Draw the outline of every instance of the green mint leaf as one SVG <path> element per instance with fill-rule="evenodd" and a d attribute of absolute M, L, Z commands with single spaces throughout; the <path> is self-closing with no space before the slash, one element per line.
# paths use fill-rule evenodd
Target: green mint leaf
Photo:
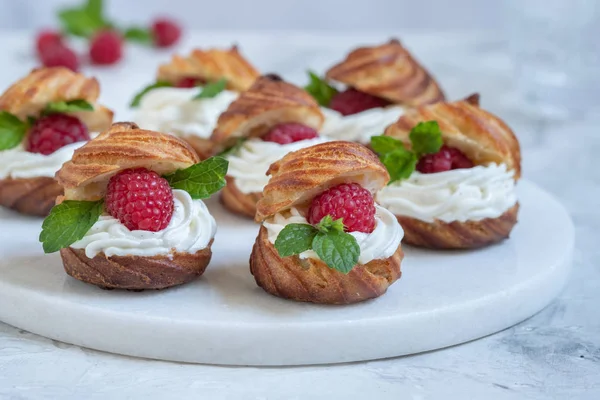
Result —
<path fill-rule="evenodd" d="M 43 222 L 39 240 L 43 245 L 44 253 L 52 253 L 69 246 L 84 237 L 101 215 L 103 210 L 103 201 L 73 201 L 67 200 L 53 207 L 49 215 Z"/>
<path fill-rule="evenodd" d="M 152 33 L 149 29 L 145 28 L 136 27 L 132 27 L 127 29 L 123 32 L 123 36 L 125 40 L 142 44 L 149 44 L 153 42 L 153 37 Z"/>
<path fill-rule="evenodd" d="M 405 149 L 404 144 L 399 140 L 389 136 L 379 135 L 381 136 L 371 136 L 371 147 L 377 154 L 381 156 L 398 149 Z"/>
<path fill-rule="evenodd" d="M 89 37 L 99 30 L 105 28 L 111 27 L 111 25 L 103 16 L 103 0 L 89 0 L 81 7 L 74 7 L 61 10 L 58 15 L 64 32 L 72 35 L 84 37 Z"/>
<path fill-rule="evenodd" d="M 379 157 L 380 159 L 390 174 L 390 184 L 396 181 L 409 178 L 412 173 L 415 169 L 418 160 L 414 152 L 402 149 L 398 149 Z"/>
<path fill-rule="evenodd" d="M 248 138 L 243 137 L 245 138 L 238 138 L 235 144 L 232 146 L 224 150 L 217 154 L 218 156 L 223 157 L 237 153 L 238 151 L 248 139 Z"/>
<path fill-rule="evenodd" d="M 166 87 L 170 87 L 174 86 L 169 82 L 163 81 L 158 81 L 154 83 L 147 86 L 135 95 L 131 103 L 130 102 L 130 107 L 138 107 L 143 97 L 149 92 L 157 88 Z"/>
<path fill-rule="evenodd" d="M 14 115 L 4 111 L 0 111 L 0 150 L 6 150 L 14 148 L 20 144 L 25 136 L 29 126 L 29 124 L 22 121 Z"/>
<path fill-rule="evenodd" d="M 198 99 L 209 98 L 213 98 L 223 91 L 227 85 L 227 80 L 223 78 L 215 82 L 204 85 L 200 93 L 193 98 L 194 100 Z"/>
<path fill-rule="evenodd" d="M 93 16 L 95 18 L 102 20 L 104 20 L 103 15 L 103 0 L 88 0 L 86 6 L 85 4 L 85 9 L 89 15 Z"/>
<path fill-rule="evenodd" d="M 308 71 L 309 76 L 310 80 L 309 84 L 304 87 L 305 91 L 309 93 L 321 106 L 326 107 L 330 104 L 332 97 L 338 93 L 337 89 L 328 84 L 324 79 L 320 78 L 317 74 L 312 71 Z"/>
<path fill-rule="evenodd" d="M 44 115 L 56 113 L 61 113 L 83 111 L 94 111 L 93 105 L 85 100 L 79 99 L 77 100 L 64 101 L 48 103 L 42 113 Z"/>
<path fill-rule="evenodd" d="M 326 233 L 319 232 L 315 237 L 312 243 L 312 248 L 323 262 L 324 262 L 331 268 L 341 272 L 347 275 L 358 262 L 360 252 L 360 248 L 355 238 L 350 234 L 333 230 Z"/>
<path fill-rule="evenodd" d="M 294 224 L 287 224 L 284 229 L 278 235 L 274 245 L 279 254 L 280 257 L 286 257 L 298 254 L 311 249 L 313 240 L 318 232 L 313 226 L 306 224 Z"/>
<path fill-rule="evenodd" d="M 206 199 L 226 185 L 225 177 L 228 167 L 228 161 L 221 157 L 215 156 L 185 169 L 177 171 L 164 177 L 169 183 L 172 188 L 184 190 L 188 192 L 193 199 Z"/>
<path fill-rule="evenodd" d="M 412 145 L 412 149 L 416 154 L 418 159 L 425 154 L 435 153 L 439 151 L 443 144 L 441 130 L 436 120 L 427 122 L 421 122 L 412 129 L 409 135 Z"/>
<path fill-rule="evenodd" d="M 344 232 L 344 226 L 342 218 L 335 220 L 334 221 L 330 215 L 326 215 L 326 216 L 322 218 L 320 222 L 318 223 L 317 228 L 320 232 L 326 233 L 332 231 Z"/>

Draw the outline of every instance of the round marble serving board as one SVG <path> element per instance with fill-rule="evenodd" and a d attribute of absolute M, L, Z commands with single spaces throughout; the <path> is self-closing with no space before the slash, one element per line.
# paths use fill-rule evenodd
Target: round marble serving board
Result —
<path fill-rule="evenodd" d="M 43 255 L 37 239 L 41 221 L 5 211 L 0 212 L 0 321 L 56 340 L 110 352 L 149 358 L 200 363 L 245 365 L 290 365 L 346 362 L 390 357 L 427 351 L 468 341 L 499 331 L 519 322 L 542 309 L 558 294 L 566 280 L 571 263 L 574 241 L 573 225 L 565 209 L 547 193 L 526 180 L 518 184 L 521 207 L 519 222 L 510 239 L 498 245 L 475 251 L 435 252 L 406 247 L 402 278 L 379 299 L 349 306 L 320 306 L 283 300 L 269 295 L 256 285 L 248 267 L 248 260 L 258 227 L 251 222 L 228 214 L 214 198 L 207 202 L 219 225 L 213 248 L 213 259 L 205 275 L 193 283 L 168 290 L 139 292 L 107 291 L 79 282 L 65 274 L 58 254 Z"/>

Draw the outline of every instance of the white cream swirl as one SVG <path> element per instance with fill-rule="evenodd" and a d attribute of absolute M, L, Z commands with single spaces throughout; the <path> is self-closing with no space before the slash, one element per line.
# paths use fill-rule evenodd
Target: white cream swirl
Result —
<path fill-rule="evenodd" d="M 325 135 L 337 140 L 355 141 L 364 144 L 369 144 L 371 136 L 382 135 L 387 126 L 397 121 L 404 112 L 403 108 L 399 106 L 390 106 L 383 108 L 373 108 L 356 114 L 345 116 L 334 110 L 322 107 L 322 111 L 325 116 L 325 122 L 321 131 Z"/>
<path fill-rule="evenodd" d="M 22 145 L 5 151 L 0 151 L 0 179 L 11 178 L 17 179 L 22 178 L 49 177 L 54 178 L 56 172 L 61 168 L 63 164 L 71 159 L 75 150 L 87 143 L 82 141 L 67 145 L 48 155 L 33 153 L 26 151 Z"/>
<path fill-rule="evenodd" d="M 209 139 L 219 117 L 238 96 L 236 92 L 225 90 L 214 97 L 194 100 L 192 98 L 200 92 L 201 88 L 177 88 L 167 87 L 155 89 L 144 95 L 134 118 L 136 123 L 145 129 L 174 134 L 181 137 L 192 136 Z"/>
<path fill-rule="evenodd" d="M 381 206 L 376 205 L 376 225 L 373 233 L 353 232 L 349 232 L 357 241 L 360 249 L 359 264 L 365 264 L 376 259 L 384 259 L 392 256 L 398 248 L 404 235 L 404 231 L 393 214 Z M 269 243 L 274 244 L 276 239 L 279 234 L 288 224 L 295 223 L 308 224 L 307 220 L 294 208 L 292 208 L 284 214 L 277 214 L 262 223 L 267 230 Z M 318 255 L 313 250 L 309 250 L 299 254 L 300 258 L 304 259 L 308 258 L 319 259 Z"/>
<path fill-rule="evenodd" d="M 277 143 L 264 141 L 260 139 L 251 139 L 244 142 L 240 149 L 233 154 L 226 156 L 229 162 L 228 175 L 235 179 L 235 184 L 241 192 L 246 194 L 256 192 L 262 192 L 263 188 L 267 185 L 269 178 L 266 173 L 272 163 L 279 160 L 287 154 L 294 151 L 328 141 L 328 138 L 318 137 L 317 138 L 309 139 L 283 145 Z"/>
<path fill-rule="evenodd" d="M 385 187 L 378 193 L 376 198 L 379 203 L 395 214 L 414 218 L 431 223 L 436 219 L 446 222 L 458 221 L 479 220 L 498 217 L 516 204 L 517 200 L 515 188 L 514 171 L 508 170 L 505 164 L 498 165 L 493 163 L 486 166 L 478 166 L 466 169 L 457 169 L 438 173 L 424 174 L 415 171 L 408 179 L 395 182 Z"/>
<path fill-rule="evenodd" d="M 216 223 L 206 206 L 201 200 L 193 200 L 189 194 L 182 190 L 174 189 L 174 210 L 171 221 L 165 229 L 157 232 L 138 230 L 132 231 L 127 228 L 118 220 L 111 216 L 103 215 L 92 227 L 81 240 L 77 241 L 71 245 L 72 248 L 84 249 L 87 257 L 92 258 L 101 252 L 108 256 L 143 256 L 170 255 L 174 252 L 194 253 L 207 247 L 216 232 Z"/>

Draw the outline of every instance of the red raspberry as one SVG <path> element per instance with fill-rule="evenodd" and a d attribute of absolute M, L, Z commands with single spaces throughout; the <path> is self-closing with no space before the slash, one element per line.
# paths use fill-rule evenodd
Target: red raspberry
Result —
<path fill-rule="evenodd" d="M 67 47 L 62 43 L 48 42 L 39 55 L 42 63 L 46 67 L 55 67 L 62 66 L 70 69 L 73 71 L 77 71 L 79 66 L 79 61 L 77 56 L 74 51 Z"/>
<path fill-rule="evenodd" d="M 325 191 L 313 199 L 308 214 L 308 222 L 314 225 L 318 224 L 324 216 L 330 215 L 334 221 L 342 217 L 346 232 L 352 232 L 356 231 L 360 232 L 371 233 L 375 227 L 375 205 L 373 197 L 370 192 L 354 182 L 348 184 L 340 184 Z"/>
<path fill-rule="evenodd" d="M 97 33 L 93 38 L 90 45 L 89 53 L 91 61 L 95 64 L 108 65 L 116 63 L 122 56 L 122 38 L 117 32 L 106 30 Z"/>
<path fill-rule="evenodd" d="M 181 88 L 191 88 L 196 87 L 198 83 L 196 78 L 190 77 L 186 77 L 188 78 L 183 78 L 176 83 L 174 87 Z"/>
<path fill-rule="evenodd" d="M 264 141 L 274 142 L 282 145 L 318 137 L 317 131 L 305 125 L 297 123 L 283 123 L 276 126 L 267 133 L 263 138 Z"/>
<path fill-rule="evenodd" d="M 130 230 L 158 231 L 166 228 L 171 220 L 174 208 L 173 193 L 166 179 L 159 176 L 156 172 L 143 168 L 123 170 L 109 180 L 105 198 L 105 204 L 107 212 L 117 219 Z"/>
<path fill-rule="evenodd" d="M 168 47 L 176 43 L 179 39 L 181 35 L 181 29 L 176 22 L 168 19 L 161 18 L 156 20 L 155 21 L 152 26 L 152 30 L 154 35 L 154 42 L 157 47 Z"/>
<path fill-rule="evenodd" d="M 450 153 L 452 161 L 452 169 L 456 169 L 471 168 L 474 166 L 473 162 L 462 152 L 456 148 L 446 147 Z"/>
<path fill-rule="evenodd" d="M 80 120 L 75 117 L 64 114 L 52 114 L 36 120 L 29 132 L 27 147 L 27 151 L 47 155 L 51 154 L 63 147 L 72 143 L 90 140 L 87 128 Z"/>
<path fill-rule="evenodd" d="M 422 173 L 432 173 L 448 171 L 450 170 L 464 168 L 469 168 L 473 167 L 473 164 L 460 150 L 446 146 L 444 146 L 436 153 L 423 155 L 417 164 L 416 169 Z"/>
<path fill-rule="evenodd" d="M 37 53 L 40 55 L 50 46 L 57 44 L 61 45 L 64 43 L 62 42 L 63 38 L 59 32 L 51 30 L 43 30 L 37 35 L 36 40 L 36 45 Z"/>
<path fill-rule="evenodd" d="M 384 99 L 362 92 L 352 88 L 346 90 L 335 95 L 331 101 L 329 107 L 345 116 L 355 114 L 370 109 L 384 107 L 390 104 L 390 102 Z"/>

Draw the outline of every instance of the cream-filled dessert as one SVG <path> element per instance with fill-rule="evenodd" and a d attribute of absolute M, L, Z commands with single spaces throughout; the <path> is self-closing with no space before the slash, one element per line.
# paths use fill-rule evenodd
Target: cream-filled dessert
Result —
<path fill-rule="evenodd" d="M 113 112 L 96 103 L 99 93 L 99 86 L 97 81 L 62 67 L 37 69 L 8 88 L 0 98 L 0 134 L 4 136 L 0 142 L 0 205 L 10 208 L 25 214 L 46 216 L 62 190 L 53 178 L 64 163 L 72 157 L 74 151 L 91 138 L 91 132 L 106 129 L 112 121 Z"/>
<path fill-rule="evenodd" d="M 386 184 L 390 176 L 375 155 L 364 146 L 352 142 L 331 141 L 304 148 L 288 154 L 269 168 L 270 179 L 257 206 L 256 220 L 262 224 L 250 259 L 250 268 L 259 286 L 274 295 L 295 300 L 326 304 L 349 304 L 381 296 L 400 276 L 400 266 L 403 256 L 401 245 L 403 230 L 395 216 L 383 207 L 375 203 L 374 193 Z"/>
<path fill-rule="evenodd" d="M 183 138 L 196 137 L 202 139 L 208 139 L 212 133 L 220 114 L 239 96 L 235 91 L 223 90 L 214 97 L 195 99 L 201 89 L 197 88 L 184 88 L 166 87 L 155 89 L 144 95 L 141 100 L 134 119 L 137 124 L 146 129 L 174 134 Z"/>
<path fill-rule="evenodd" d="M 150 289 L 162 289 L 190 281 L 203 273 L 211 258 L 211 246 L 216 230 L 216 222 L 201 199 L 209 196 L 224 186 L 228 161 L 217 156 L 199 163 L 198 156 L 186 142 L 174 136 L 141 129 L 133 123 L 118 123 L 74 152 L 73 158 L 64 165 L 57 174 L 57 180 L 65 189 L 64 199 L 52 209 L 49 217 L 44 221 L 40 237 L 45 253 L 60 251 L 66 272 L 77 279 L 102 287 L 137 290 Z"/>
<path fill-rule="evenodd" d="M 383 136 L 376 136 L 371 139 L 371 146 L 391 174 L 391 182 L 377 193 L 376 200 L 396 216 L 405 230 L 405 242 L 422 247 L 454 249 L 482 247 L 506 239 L 517 221 L 518 205 L 516 185 L 520 175 L 520 154 L 519 143 L 510 129 L 498 118 L 479 107 L 477 95 L 464 100 L 451 103 L 439 103 L 410 110 L 395 123 L 389 126 Z M 427 121 L 430 116 L 436 116 L 437 120 Z"/>
<path fill-rule="evenodd" d="M 243 57 L 235 45 L 228 49 L 195 49 L 187 56 L 174 55 L 170 61 L 159 66 L 156 76 L 156 81 L 137 94 L 131 104 L 132 107 L 139 107 L 134 120 L 143 128 L 177 135 L 187 141 L 196 151 L 203 160 L 222 150 L 215 147 L 213 142 L 209 140 L 220 114 L 237 98 L 239 93 L 248 89 L 259 75 L 258 71 Z"/>
<path fill-rule="evenodd" d="M 325 108 L 324 112 L 326 119 L 322 133 L 337 140 L 355 141 L 363 144 L 369 144 L 371 136 L 381 135 L 387 126 L 396 121 L 403 114 L 405 109 L 444 100 L 444 95 L 433 77 L 412 56 L 401 44 L 398 40 L 393 39 L 388 42 L 377 46 L 360 47 L 351 51 L 346 58 L 330 68 L 323 79 L 311 72 L 309 85 L 305 88 Z"/>
<path fill-rule="evenodd" d="M 318 105 L 310 95 L 298 87 L 284 81 L 277 75 L 267 75 L 261 77 L 246 91 L 241 94 L 220 116 L 211 139 L 217 146 L 226 149 L 224 155 L 229 160 L 229 168 L 227 178 L 227 185 L 221 194 L 222 203 L 230 211 L 253 219 L 256 211 L 256 202 L 260 199 L 263 189 L 268 182 L 267 173 L 271 165 L 289 153 L 307 147 L 328 141 L 320 132 L 324 117 Z"/>

